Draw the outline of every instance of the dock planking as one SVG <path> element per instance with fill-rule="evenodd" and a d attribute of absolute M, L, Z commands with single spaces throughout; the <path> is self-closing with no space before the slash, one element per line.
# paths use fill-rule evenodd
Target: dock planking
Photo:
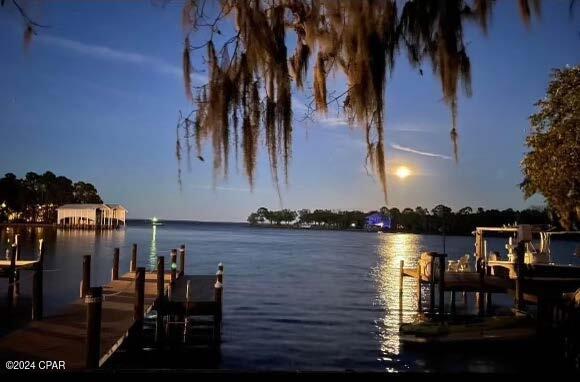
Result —
<path fill-rule="evenodd" d="M 0 359 L 36 361 L 44 360 L 65 361 L 67 370 L 84 369 L 87 363 L 86 353 L 87 331 L 87 305 L 84 300 L 79 298 L 64 309 L 61 313 L 45 318 L 41 321 L 34 321 L 24 328 L 12 332 L 0 339 Z M 134 317 L 137 298 L 136 291 L 136 272 L 128 272 L 104 286 L 102 292 L 102 305 L 99 356 L 98 366 L 102 366 L 115 352 L 132 333 L 137 322 Z M 171 287 L 171 272 L 164 272 L 164 294 L 169 294 L 169 306 L 185 306 L 187 282 L 190 287 L 189 304 L 187 311 L 191 314 L 216 314 L 218 305 L 214 295 L 216 277 L 204 275 L 192 276 L 180 274 Z M 145 313 L 153 309 L 158 296 L 157 271 L 145 272 L 144 285 L 144 309 Z"/>

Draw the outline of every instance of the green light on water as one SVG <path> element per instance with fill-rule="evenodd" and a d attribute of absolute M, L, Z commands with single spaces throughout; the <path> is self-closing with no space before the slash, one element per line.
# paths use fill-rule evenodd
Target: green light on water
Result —
<path fill-rule="evenodd" d="M 155 217 L 154 217 L 150 220 L 154 223 L 155 223 L 159 220 Z"/>

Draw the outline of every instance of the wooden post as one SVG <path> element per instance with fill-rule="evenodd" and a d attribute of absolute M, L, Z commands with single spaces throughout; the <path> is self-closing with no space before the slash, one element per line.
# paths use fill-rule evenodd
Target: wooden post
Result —
<path fill-rule="evenodd" d="M 19 270 L 15 267 L 14 268 L 14 275 L 13 286 L 14 284 L 13 293 L 14 299 L 16 299 L 16 297 L 20 295 L 20 274 Z M 21 260 L 20 259 L 21 255 L 19 239 L 20 234 L 16 234 L 15 237 L 16 252 L 15 257 L 15 261 Z"/>
<path fill-rule="evenodd" d="M 130 272 L 135 272 L 137 268 L 137 244 L 133 243 L 135 244 L 132 244 L 132 254 L 130 266 Z"/>
<path fill-rule="evenodd" d="M 43 239 L 39 239 L 39 253 L 38 262 L 35 267 L 34 271 L 33 280 L 33 295 L 32 318 L 34 320 L 42 320 L 43 314 L 43 268 L 44 252 Z"/>
<path fill-rule="evenodd" d="M 476 265 L 476 269 L 479 275 L 479 292 L 477 293 L 478 311 L 478 315 L 483 316 L 485 312 L 485 302 L 484 283 L 485 267 L 484 258 L 482 257 L 477 259 Z"/>
<path fill-rule="evenodd" d="M 135 327 L 138 332 L 141 332 L 143 328 L 144 312 L 144 305 L 145 283 L 145 267 L 138 267 L 136 271 L 135 280 L 135 292 L 136 298 L 134 306 L 134 315 Z"/>
<path fill-rule="evenodd" d="M 102 312 L 102 287 L 93 287 L 86 293 L 85 302 L 87 307 L 86 348 L 85 346 L 86 358 L 86 367 L 90 369 L 94 369 L 99 367 L 100 353 L 101 322 Z"/>
<path fill-rule="evenodd" d="M 180 259 L 180 269 L 178 277 L 180 277 L 184 276 L 185 272 L 185 245 L 182 244 L 180 247 L 179 251 Z"/>
<path fill-rule="evenodd" d="M 223 285 L 223 279 L 224 267 L 222 262 L 221 262 L 219 263 L 218 264 L 218 271 L 221 271 L 222 275 L 221 281 Z"/>
<path fill-rule="evenodd" d="M 13 244 L 10 251 L 10 266 L 8 270 L 8 293 L 7 295 L 8 299 L 7 304 L 8 302 L 8 307 L 12 307 L 14 303 L 14 289 L 16 265 L 16 246 L 17 245 Z"/>
<path fill-rule="evenodd" d="M 451 313 L 453 316 L 456 312 L 456 295 L 455 291 L 451 291 Z"/>
<path fill-rule="evenodd" d="M 91 255 L 85 255 L 83 258 L 83 277 L 81 283 L 81 298 L 85 298 L 90 288 L 91 280 L 90 282 L 91 274 Z"/>
<path fill-rule="evenodd" d="M 214 345 L 217 349 L 217 347 L 221 340 L 221 332 L 222 310 L 223 286 L 221 282 L 216 280 L 214 287 L 215 310 L 214 319 L 214 334 L 213 339 Z"/>
<path fill-rule="evenodd" d="M 173 285 L 177 277 L 177 251 L 176 249 L 172 249 L 171 252 L 171 276 L 170 280 L 172 285 Z"/>
<path fill-rule="evenodd" d="M 223 284 L 218 280 L 216 280 L 216 282 L 214 286 L 214 297 L 216 305 L 216 309 L 215 318 L 216 322 L 217 322 L 221 323 L 222 319 L 222 315 Z"/>
<path fill-rule="evenodd" d="M 158 304 L 161 304 L 164 297 L 165 290 L 164 279 L 165 274 L 164 269 L 164 256 L 158 256 L 157 261 L 157 294 Z"/>
<path fill-rule="evenodd" d="M 421 313 L 422 311 L 422 295 L 421 290 L 422 282 L 421 267 L 420 262 L 417 266 L 417 274 L 418 294 L 418 312 Z"/>
<path fill-rule="evenodd" d="M 220 270 L 219 269 L 216 273 L 216 275 L 217 281 L 223 284 L 223 272 Z"/>
<path fill-rule="evenodd" d="M 400 260 L 400 271 L 399 290 L 399 308 L 400 312 L 402 312 L 403 306 L 403 289 L 404 269 L 404 260 Z"/>
<path fill-rule="evenodd" d="M 164 336 L 163 314 L 164 316 L 164 302 L 165 286 L 164 282 L 165 278 L 164 265 L 164 257 L 160 255 L 157 259 L 157 304 L 156 309 L 157 313 L 156 324 L 156 342 L 161 343 Z"/>
<path fill-rule="evenodd" d="M 438 279 L 439 285 L 439 312 L 442 321 L 444 318 L 444 302 L 445 280 L 445 262 L 446 254 L 438 254 L 439 264 L 439 281 Z"/>
<path fill-rule="evenodd" d="M 516 277 L 515 284 L 516 292 L 515 290 L 516 308 L 518 310 L 524 310 L 523 287 L 522 283 L 523 281 L 524 265 L 525 247 L 525 243 L 521 240 L 516 247 L 516 262 L 515 266 L 516 270 Z"/>
<path fill-rule="evenodd" d="M 434 262 L 435 258 L 430 252 L 431 257 L 430 268 L 430 278 L 429 282 L 430 292 L 430 302 L 429 311 L 432 315 L 434 313 L 435 303 L 435 276 L 434 278 L 435 272 L 435 266 Z"/>
<path fill-rule="evenodd" d="M 118 280 L 119 278 L 119 248 L 115 248 L 114 250 L 113 259 L 112 278 L 112 280 Z"/>
<path fill-rule="evenodd" d="M 491 313 L 492 309 L 492 293 L 486 293 L 486 311 L 489 313 Z M 491 267 L 486 265 L 486 273 L 489 277 L 491 274 Z"/>

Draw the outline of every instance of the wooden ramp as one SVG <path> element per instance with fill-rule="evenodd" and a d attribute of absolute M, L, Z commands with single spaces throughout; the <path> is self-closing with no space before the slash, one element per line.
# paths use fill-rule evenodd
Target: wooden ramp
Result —
<path fill-rule="evenodd" d="M 65 361 L 67 370 L 84 369 L 86 364 L 87 307 L 83 300 L 79 299 L 70 305 L 60 314 L 45 318 L 41 321 L 32 322 L 26 327 L 11 333 L 0 339 L 0 360 L 42 360 Z M 128 336 L 134 324 L 134 308 L 136 300 L 135 272 L 125 274 L 103 287 L 102 315 L 100 343 L 99 366 L 103 365 Z M 195 304 L 202 304 L 213 312 L 215 303 L 213 290 L 216 276 L 183 276 L 177 279 L 172 289 L 172 301 L 177 304 L 185 302 L 185 287 L 189 280 L 191 293 L 189 300 L 193 308 Z M 157 296 L 157 273 L 145 272 L 144 302 L 145 312 L 151 310 Z M 170 283 L 170 273 L 165 273 L 165 289 L 167 290 Z"/>

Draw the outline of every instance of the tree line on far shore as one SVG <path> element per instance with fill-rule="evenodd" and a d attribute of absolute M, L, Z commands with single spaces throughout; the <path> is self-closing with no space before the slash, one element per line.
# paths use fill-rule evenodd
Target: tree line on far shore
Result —
<path fill-rule="evenodd" d="M 383 207 L 378 210 L 366 212 L 356 210 L 350 211 L 320 209 L 312 210 L 304 209 L 296 211 L 287 209 L 279 210 L 272 210 L 262 207 L 249 215 L 247 221 L 253 225 L 262 225 L 266 224 L 293 227 L 313 226 L 330 229 L 368 229 L 373 227 L 367 226 L 367 216 L 374 214 L 380 214 L 391 220 L 391 228 L 387 231 L 400 232 L 438 234 L 442 232 L 459 235 L 470 234 L 477 226 L 498 226 L 518 224 L 550 224 L 558 227 L 558 221 L 552 214 L 550 210 L 544 207 L 533 207 L 519 211 L 511 209 L 500 210 L 494 209 L 486 210 L 480 207 L 475 210 L 470 207 L 465 207 L 455 211 L 445 205 L 439 205 L 430 210 L 422 207 L 400 209 Z"/>
<path fill-rule="evenodd" d="M 75 182 L 64 176 L 58 176 L 48 170 L 44 174 L 40 175 L 34 172 L 28 172 L 24 178 L 18 178 L 12 173 L 7 173 L 0 180 L 0 222 L 31 222 L 52 223 L 56 222 L 57 215 L 56 210 L 58 206 L 69 203 L 103 203 L 94 185 L 81 181 Z"/>

